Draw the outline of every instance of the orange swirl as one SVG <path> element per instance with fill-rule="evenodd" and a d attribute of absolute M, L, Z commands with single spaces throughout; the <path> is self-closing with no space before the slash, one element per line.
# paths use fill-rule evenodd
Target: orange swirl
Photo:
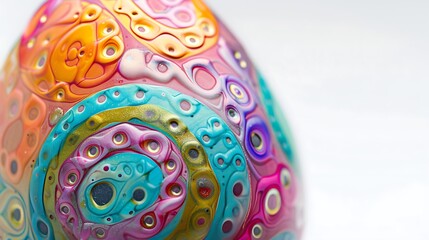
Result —
<path fill-rule="evenodd" d="M 67 102 L 76 101 L 86 96 L 81 93 L 86 91 L 73 91 L 74 85 L 80 88 L 90 88 L 98 86 L 110 78 L 115 72 L 120 58 L 124 50 L 124 46 L 119 26 L 112 16 L 99 6 L 78 1 L 64 1 L 53 10 L 49 9 L 49 5 L 44 5 L 36 14 L 24 35 L 20 47 L 20 55 L 23 78 L 24 82 L 39 96 L 52 100 Z"/>

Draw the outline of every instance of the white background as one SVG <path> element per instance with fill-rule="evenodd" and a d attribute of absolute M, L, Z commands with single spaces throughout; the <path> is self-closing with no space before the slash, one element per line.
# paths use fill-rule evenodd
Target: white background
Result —
<path fill-rule="evenodd" d="M 306 221 L 305 240 L 400 240 L 429 240 L 429 14 L 429 0 L 327 0 L 323 1 L 313 0 L 294 1 L 290 0 L 206 0 L 244 44 L 254 61 L 267 78 L 284 109 L 294 133 L 306 186 Z M 7 53 L 40 3 L 40 0 L 0 1 L 0 64 L 4 61 Z"/>

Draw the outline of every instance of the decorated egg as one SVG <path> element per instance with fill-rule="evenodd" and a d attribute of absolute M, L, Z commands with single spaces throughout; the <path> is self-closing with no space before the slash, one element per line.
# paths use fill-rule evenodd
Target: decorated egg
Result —
<path fill-rule="evenodd" d="M 286 123 L 262 76 L 258 73 L 240 44 L 201 0 L 52 0 L 46 2 L 35 14 L 21 38 L 10 54 L 0 74 L 0 239 L 299 239 L 302 231 L 302 188 L 292 145 Z"/>

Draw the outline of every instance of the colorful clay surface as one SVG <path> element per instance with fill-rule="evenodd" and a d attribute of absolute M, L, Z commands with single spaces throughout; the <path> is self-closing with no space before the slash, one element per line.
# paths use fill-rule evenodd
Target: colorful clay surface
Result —
<path fill-rule="evenodd" d="M 302 227 L 302 189 L 288 127 L 263 78 L 258 74 L 241 46 L 201 0 L 50 0 L 37 11 L 16 47 L 11 52 L 0 74 L 0 213 L 0 239 L 300 239 Z"/>

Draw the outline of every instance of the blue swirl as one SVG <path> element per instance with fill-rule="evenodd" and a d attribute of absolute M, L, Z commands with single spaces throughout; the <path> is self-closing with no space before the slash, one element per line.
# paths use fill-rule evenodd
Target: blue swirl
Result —
<path fill-rule="evenodd" d="M 216 114 L 197 100 L 169 88 L 136 84 L 113 87 L 94 94 L 69 110 L 51 132 L 42 147 L 34 168 L 30 185 L 30 197 L 32 221 L 34 227 L 40 222 L 48 228 L 46 236 L 36 229 L 35 233 L 37 238 L 53 239 L 52 227 L 46 215 L 43 200 L 43 184 L 45 180 L 47 170 L 52 160 L 60 153 L 64 143 L 71 132 L 80 125 L 85 123 L 92 116 L 104 111 L 122 107 L 150 104 L 157 105 L 174 114 L 178 115 L 205 148 L 211 166 L 220 185 L 220 194 L 216 213 L 207 238 L 216 239 L 233 235 L 238 231 L 244 220 L 249 204 L 248 191 L 244 191 L 240 197 L 234 198 L 232 189 L 228 189 L 231 180 L 236 179 L 242 183 L 244 189 L 250 189 L 249 176 L 246 159 L 240 144 L 226 123 Z M 182 210 L 174 219 L 156 238 L 163 238 L 173 231 L 183 212 Z M 233 230 L 226 234 L 222 234 L 221 223 L 228 219 L 232 219 L 235 223 Z M 186 101 L 190 104 L 190 108 L 186 110 L 180 107 L 181 101 Z M 218 160 L 220 153 L 224 159 L 225 167 L 219 167 Z M 228 209 L 226 204 L 237 206 L 241 213 L 237 214 L 236 209 Z M 103 94 L 107 100 L 101 103 L 96 100 Z M 137 97 L 135 93 L 144 91 L 144 97 Z M 152 127 L 149 123 L 140 122 L 140 124 Z M 240 159 L 241 163 L 238 167 L 236 159 Z M 85 106 L 84 111 L 79 110 L 81 106 Z"/>

